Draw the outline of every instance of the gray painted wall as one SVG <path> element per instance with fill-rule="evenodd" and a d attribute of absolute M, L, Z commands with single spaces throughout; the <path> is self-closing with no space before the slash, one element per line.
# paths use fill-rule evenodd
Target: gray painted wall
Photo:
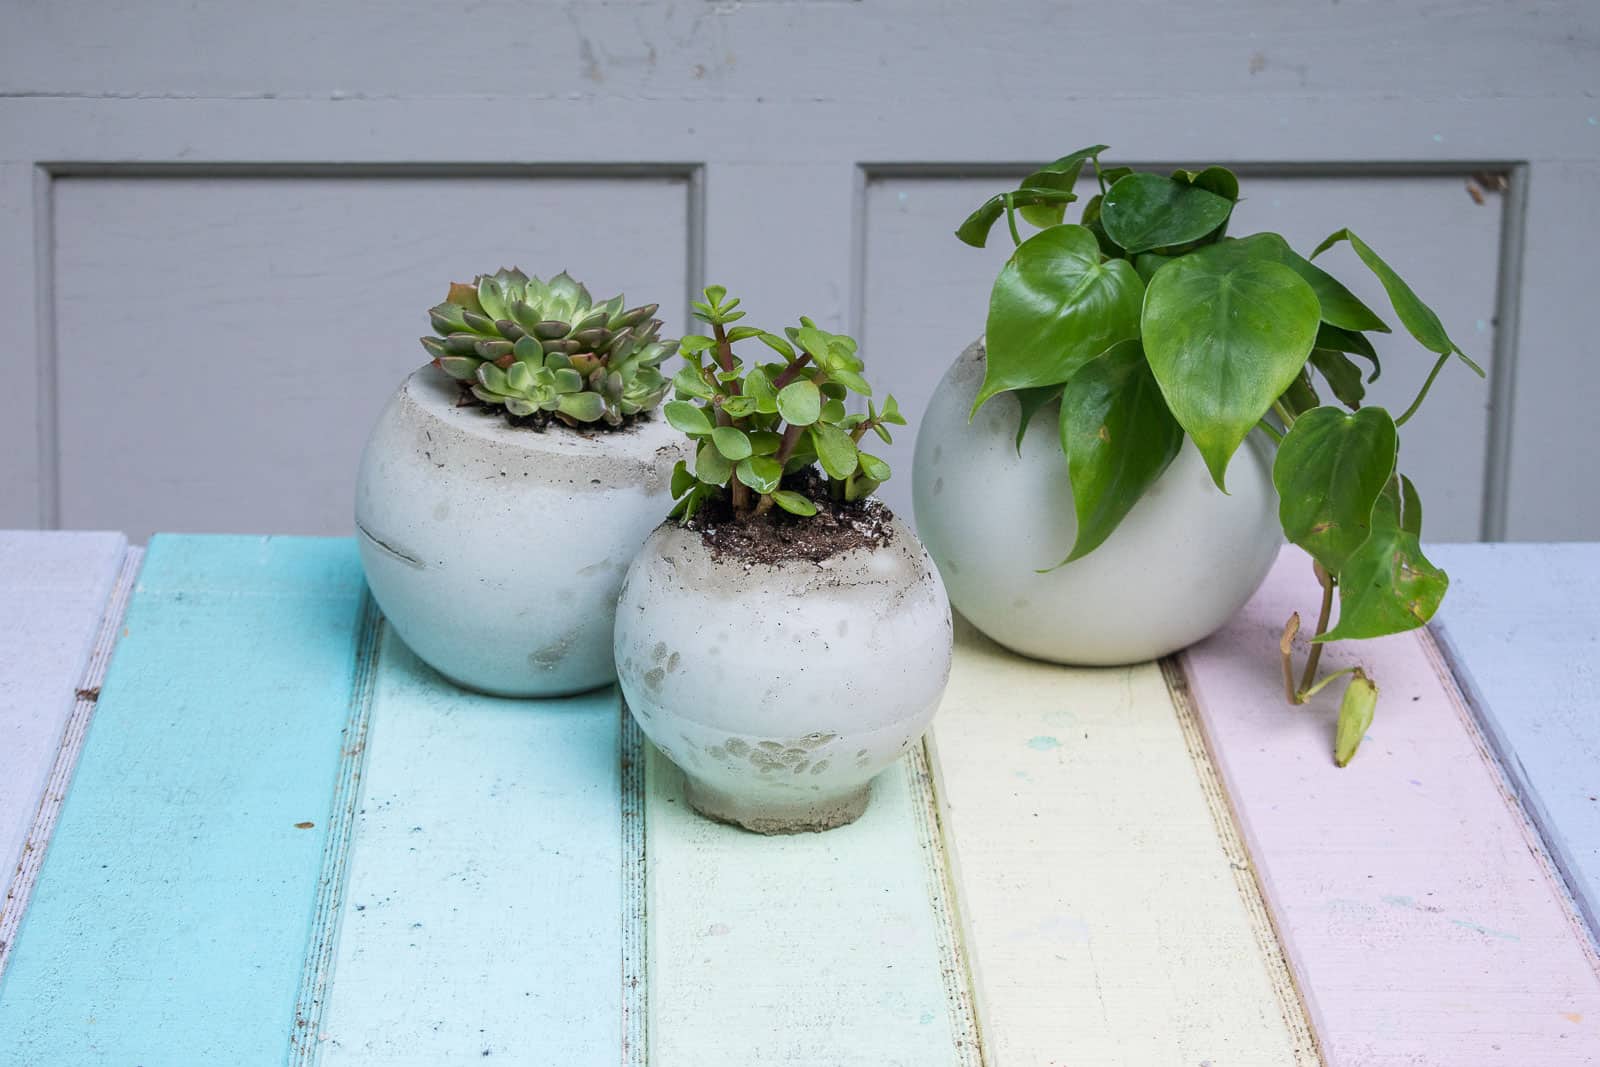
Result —
<path fill-rule="evenodd" d="M 1246 178 L 1237 229 L 1277 228 L 1303 249 L 1348 222 L 1408 276 L 1491 377 L 1487 384 L 1452 366 L 1407 434 L 1407 462 L 1426 498 L 1430 538 L 1600 539 L 1600 506 L 1589 456 L 1600 450 L 1585 314 L 1594 284 L 1586 253 L 1600 235 L 1600 7 L 1590 3 L 1179 3 L 946 5 L 905 0 L 631 3 L 220 3 L 182 8 L 132 3 L 0 0 L 0 283 L 12 310 L 0 347 L 0 526 L 344 533 L 358 448 L 392 384 L 422 357 L 415 340 L 447 280 L 506 263 L 545 273 L 567 266 L 595 287 L 664 303 L 669 329 L 682 329 L 689 289 L 711 279 L 742 292 L 754 320 L 775 325 L 802 313 L 859 334 L 874 378 L 915 413 L 946 364 L 981 330 L 989 285 L 1005 250 L 963 247 L 949 231 L 996 182 L 1083 142 L 1106 140 L 1119 160 L 1235 164 Z M 1377 398 L 1402 405 L 1429 366 L 1419 348 L 1391 343 Z M 900 473 L 887 498 L 907 503 L 911 433 L 887 456 Z M 1346 249 L 1333 261 L 1369 301 L 1383 298 Z M 1466 181 L 1487 170 L 1509 184 L 1476 203 Z"/>

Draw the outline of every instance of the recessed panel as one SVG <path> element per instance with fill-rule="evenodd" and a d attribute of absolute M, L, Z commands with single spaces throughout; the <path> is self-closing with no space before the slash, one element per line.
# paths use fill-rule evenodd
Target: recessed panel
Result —
<path fill-rule="evenodd" d="M 969 211 L 1007 183 L 994 179 L 878 178 L 868 184 L 865 282 L 862 350 L 879 388 L 895 393 L 913 423 L 884 454 L 897 475 L 882 494 L 896 511 L 909 516 L 913 429 L 939 377 L 965 346 L 983 332 L 991 284 L 1013 246 L 1002 221 L 985 250 L 971 249 L 951 233 Z M 1347 225 L 1363 236 L 1436 309 L 1455 341 L 1487 371 L 1491 363 L 1501 215 L 1499 196 L 1488 194 L 1481 206 L 1466 190 L 1466 176 L 1390 177 L 1246 177 L 1231 229 L 1236 235 L 1275 229 L 1306 255 L 1332 230 Z M 1475 540 L 1480 536 L 1490 393 L 1487 382 L 1456 361 L 1440 374 L 1423 409 L 1402 431 L 1401 467 L 1415 482 L 1426 506 L 1425 538 L 1432 540 Z M 1435 359 L 1404 332 L 1379 284 L 1345 244 L 1318 259 L 1394 327 L 1394 335 L 1376 338 L 1384 371 L 1368 388 L 1368 401 L 1400 414 L 1415 396 Z"/>
<path fill-rule="evenodd" d="M 55 188 L 55 308 L 57 327 L 62 527 L 124 529 L 135 541 L 165 531 L 348 534 L 359 453 L 377 415 L 402 378 L 427 359 L 416 338 L 430 331 L 426 310 L 443 297 L 450 281 L 511 264 L 543 276 L 566 268 L 602 299 L 622 290 L 634 302 L 660 302 L 673 335 L 680 329 L 686 269 L 687 196 L 683 181 L 669 178 L 83 178 L 61 178 Z"/>

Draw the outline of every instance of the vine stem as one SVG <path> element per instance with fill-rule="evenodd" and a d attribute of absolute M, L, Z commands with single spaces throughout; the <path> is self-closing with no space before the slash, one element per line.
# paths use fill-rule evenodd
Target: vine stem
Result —
<path fill-rule="evenodd" d="M 1321 605 L 1313 638 L 1320 637 L 1326 632 L 1331 613 L 1335 580 L 1320 563 L 1314 563 L 1315 574 L 1323 590 Z M 1311 688 L 1316 676 L 1323 645 L 1313 640 L 1299 688 L 1300 703 L 1315 690 Z"/>
<path fill-rule="evenodd" d="M 1395 421 L 1396 427 L 1403 426 L 1421 406 L 1435 379 L 1449 360 L 1452 353 L 1446 352 L 1439 356 L 1416 397 L 1411 404 Z"/>
<path fill-rule="evenodd" d="M 1007 221 L 1011 236 L 1016 247 L 1022 243 L 1015 219 L 1015 210 L 1011 195 L 1007 194 L 1004 201 Z"/>
<path fill-rule="evenodd" d="M 1258 428 L 1262 430 L 1277 444 L 1281 444 L 1283 440 L 1283 434 L 1263 419 L 1258 421 Z"/>

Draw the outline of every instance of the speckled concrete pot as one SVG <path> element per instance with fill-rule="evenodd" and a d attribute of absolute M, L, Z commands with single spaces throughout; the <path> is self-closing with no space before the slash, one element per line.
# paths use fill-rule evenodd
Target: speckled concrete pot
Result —
<path fill-rule="evenodd" d="M 854 821 L 867 807 L 870 780 L 919 739 L 937 708 L 948 678 L 952 653 L 951 615 L 939 574 L 910 528 L 894 519 L 892 539 L 878 547 L 847 550 L 819 563 L 795 561 L 771 565 L 716 558 L 700 534 L 670 521 L 655 529 L 626 575 L 618 610 L 614 649 L 622 691 L 643 732 L 686 776 L 686 797 L 696 811 L 762 833 L 816 832 Z"/>
<path fill-rule="evenodd" d="M 1028 656 L 1070 664 L 1109 665 L 1146 661 L 1172 652 L 1210 635 L 1241 608 L 1264 580 L 1282 544 L 1269 450 L 1255 433 L 1228 466 L 1228 496 L 1216 489 L 1193 443 L 1186 440 L 1178 456 L 1105 542 L 1078 561 L 1040 575 L 1037 569 L 1055 567 L 1070 550 L 1077 532 L 1066 462 L 1059 443 L 1058 404 L 1043 407 L 1031 422 L 1019 454 L 1015 441 L 1020 411 L 1014 396 L 1001 393 L 968 419 L 986 369 L 980 341 L 962 353 L 938 385 L 919 427 L 913 471 L 914 508 L 920 533 L 939 566 L 955 609 L 996 642 Z"/>
<path fill-rule="evenodd" d="M 638 422 L 624 431 L 583 433 L 555 425 L 542 431 L 512 426 L 500 415 L 456 406 L 459 390 L 445 374 L 428 365 L 407 378 L 381 415 L 364 451 L 357 483 L 355 515 L 361 559 L 375 600 L 400 636 L 417 655 L 456 684 L 496 695 L 527 697 L 572 694 L 607 684 L 614 678 L 611 643 L 614 609 L 623 574 L 640 545 L 672 505 L 668 486 L 672 465 L 686 454 L 682 436 L 660 419 Z"/>

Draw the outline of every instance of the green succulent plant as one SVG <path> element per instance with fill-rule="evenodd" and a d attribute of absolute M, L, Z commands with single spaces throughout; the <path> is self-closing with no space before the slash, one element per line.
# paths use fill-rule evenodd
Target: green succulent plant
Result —
<path fill-rule="evenodd" d="M 844 504 L 863 501 L 890 476 L 889 464 L 859 447 L 868 431 L 889 444 L 889 426 L 907 424 L 893 396 L 885 397 L 881 409 L 869 398 L 866 413 L 846 411 L 848 393 L 872 396 L 853 338 L 824 331 L 804 316 L 781 336 L 754 327 L 730 325 L 745 316 L 723 286 L 710 286 L 693 306 L 694 315 L 711 326 L 712 336 L 690 335 L 679 346 L 686 362 L 673 379 L 677 397 L 662 409 L 668 421 L 698 444 L 694 467 L 682 461 L 675 466 L 671 486 L 676 503 L 670 515 L 687 523 L 707 500 L 727 496 L 736 520 L 745 521 L 774 507 L 805 518 L 817 514 L 816 502 L 784 480 L 818 464 L 825 476 L 830 499 Z M 756 338 L 781 357 L 778 361 L 745 364 L 733 351 L 734 344 Z"/>
<path fill-rule="evenodd" d="M 1017 443 L 1030 418 L 1058 397 L 1061 440 L 1079 529 L 1066 565 L 1092 552 L 1111 534 L 1177 455 L 1185 437 L 1192 439 L 1219 490 L 1231 458 L 1250 434 L 1261 433 L 1275 448 L 1273 476 L 1283 534 L 1310 554 L 1323 595 L 1304 672 L 1297 681 L 1292 656 L 1300 615 L 1288 620 L 1280 644 L 1286 699 L 1299 705 L 1339 675 L 1349 674 L 1335 756 L 1341 767 L 1352 757 L 1377 703 L 1377 684 L 1356 667 L 1316 678 L 1324 643 L 1399 633 L 1425 625 L 1445 595 L 1449 578 L 1422 553 L 1422 509 L 1416 489 L 1399 468 L 1400 434 L 1443 369 L 1454 360 L 1483 375 L 1448 334 L 1436 314 L 1375 250 L 1349 229 L 1338 229 L 1305 257 L 1274 232 L 1231 238 L 1227 227 L 1240 194 L 1237 177 L 1222 166 L 1160 174 L 1102 167 L 1098 144 L 1049 163 L 981 205 L 955 232 L 964 243 L 981 247 L 1002 217 L 1016 246 L 993 286 L 987 321 L 987 373 L 973 411 L 1003 391 L 1016 395 L 1022 414 Z M 1400 324 L 1435 360 L 1415 399 L 1399 415 L 1367 402 L 1360 359 L 1372 365 L 1367 384 L 1379 377 L 1379 356 L 1368 334 L 1390 334 L 1390 326 L 1314 259 L 1343 242 L 1377 279 Z M 1064 216 L 1086 167 L 1096 179 L 1076 224 Z M 1018 218 L 1040 231 L 1024 239 Z M 1335 595 L 1339 602 L 1338 625 L 1330 626 Z"/>
<path fill-rule="evenodd" d="M 453 283 L 445 300 L 428 311 L 436 336 L 420 338 L 434 363 L 481 403 L 520 418 L 542 413 L 573 426 L 602 422 L 614 428 L 654 408 L 670 388 L 658 366 L 677 349 L 677 341 L 658 338 L 661 322 L 653 317 L 658 304 L 625 309 L 622 295 L 597 304 L 585 287 L 563 272 L 544 282 L 515 268 L 477 276 L 472 283 Z"/>

